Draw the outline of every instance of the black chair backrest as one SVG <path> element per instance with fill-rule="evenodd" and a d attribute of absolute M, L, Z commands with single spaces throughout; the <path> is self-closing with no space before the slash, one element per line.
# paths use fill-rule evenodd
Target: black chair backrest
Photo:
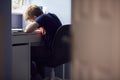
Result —
<path fill-rule="evenodd" d="M 69 25 L 64 25 L 59 28 L 58 29 L 53 40 L 52 48 L 53 60 L 54 66 L 58 66 L 58 65 L 66 63 L 70 61 L 70 42 L 71 38 L 70 31 L 70 26 L 72 25 L 67 24 Z"/>

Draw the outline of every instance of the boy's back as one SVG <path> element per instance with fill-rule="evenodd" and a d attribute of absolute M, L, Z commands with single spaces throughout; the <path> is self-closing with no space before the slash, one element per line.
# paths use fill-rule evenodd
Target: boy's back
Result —
<path fill-rule="evenodd" d="M 51 13 L 47 13 L 49 14 L 43 14 L 38 17 L 35 21 L 39 24 L 39 25 L 38 29 L 41 25 L 46 31 L 46 35 L 43 36 L 43 38 L 48 46 L 49 48 L 51 46 L 52 40 L 57 30 L 61 25 L 62 27 L 62 24 L 56 15 Z"/>

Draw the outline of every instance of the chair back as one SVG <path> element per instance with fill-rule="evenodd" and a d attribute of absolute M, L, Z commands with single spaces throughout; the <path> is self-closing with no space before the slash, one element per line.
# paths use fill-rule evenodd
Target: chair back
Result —
<path fill-rule="evenodd" d="M 70 46 L 71 41 L 70 28 L 71 25 L 67 24 L 69 25 L 64 25 L 58 28 L 58 29 L 53 40 L 52 47 L 53 60 L 54 66 L 58 66 L 58 65 L 66 63 L 70 61 L 70 54 L 71 56 L 70 52 L 71 44 Z"/>

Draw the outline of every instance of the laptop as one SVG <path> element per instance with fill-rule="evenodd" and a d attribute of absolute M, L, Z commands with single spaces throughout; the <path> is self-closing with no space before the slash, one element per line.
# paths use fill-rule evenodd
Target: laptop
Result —
<path fill-rule="evenodd" d="M 17 32 L 24 32 L 23 27 L 24 29 L 23 24 L 23 15 L 21 14 L 12 14 L 12 15 L 11 19 L 12 18 L 11 22 L 12 26 L 11 31 L 12 29 L 12 33 Z"/>

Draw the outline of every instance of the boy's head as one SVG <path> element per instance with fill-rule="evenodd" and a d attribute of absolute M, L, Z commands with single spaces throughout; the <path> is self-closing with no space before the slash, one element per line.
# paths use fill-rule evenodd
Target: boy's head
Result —
<path fill-rule="evenodd" d="M 24 16 L 25 20 L 30 20 L 31 21 L 35 20 L 35 18 L 44 13 L 43 12 L 41 9 L 39 9 L 41 8 L 35 5 L 32 5 L 28 7 L 25 11 Z"/>

